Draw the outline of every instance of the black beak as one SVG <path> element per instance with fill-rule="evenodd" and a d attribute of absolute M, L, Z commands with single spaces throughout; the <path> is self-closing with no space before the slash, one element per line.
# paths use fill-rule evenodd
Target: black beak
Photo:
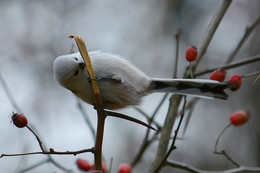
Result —
<path fill-rule="evenodd" d="M 82 70 L 85 66 L 86 66 L 84 62 L 79 62 L 79 65 Z"/>

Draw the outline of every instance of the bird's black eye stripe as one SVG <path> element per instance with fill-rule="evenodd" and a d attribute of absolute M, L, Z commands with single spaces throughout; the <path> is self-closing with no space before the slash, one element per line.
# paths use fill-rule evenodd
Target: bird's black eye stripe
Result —
<path fill-rule="evenodd" d="M 77 69 L 74 74 L 74 76 L 77 76 L 79 72 Z"/>
<path fill-rule="evenodd" d="M 76 57 L 73 58 L 77 61 L 78 61 L 78 58 Z"/>

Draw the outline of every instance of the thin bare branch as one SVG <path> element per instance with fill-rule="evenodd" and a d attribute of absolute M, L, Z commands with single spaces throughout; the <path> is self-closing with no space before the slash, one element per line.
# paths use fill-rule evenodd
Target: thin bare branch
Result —
<path fill-rule="evenodd" d="M 182 110 L 179 122 L 177 127 L 175 131 L 175 132 L 170 148 L 163 159 L 162 160 L 160 164 L 156 170 L 155 172 L 159 172 L 159 171 L 164 165 L 167 159 L 171 153 L 172 151 L 176 149 L 175 143 L 178 135 L 179 130 L 183 120 L 185 112 L 185 108 L 187 101 L 186 96 L 184 96 L 184 101 Z"/>
<path fill-rule="evenodd" d="M 239 51 L 247 40 L 251 34 L 260 23 L 260 16 L 251 26 L 247 27 L 243 37 L 242 38 L 239 43 L 235 50 L 233 51 L 229 57 L 226 62 L 226 64 L 228 64 L 233 61 L 233 60 Z"/>
<path fill-rule="evenodd" d="M 217 154 L 225 156 L 225 157 L 237 167 L 240 167 L 242 165 L 232 157 L 231 156 L 227 154 L 225 150 L 223 150 L 220 152 L 216 151 L 213 153 Z"/>
<path fill-rule="evenodd" d="M 76 97 L 77 103 L 77 105 L 87 125 L 91 132 L 92 136 L 95 142 L 96 138 L 95 133 L 95 130 L 93 126 L 90 121 L 89 116 L 88 116 L 86 111 L 85 110 L 81 101 L 78 97 Z"/>
<path fill-rule="evenodd" d="M 181 28 L 180 30 L 179 28 L 174 35 L 174 36 L 176 43 L 176 48 L 175 61 L 174 70 L 173 77 L 176 78 L 177 78 L 178 74 L 178 66 L 179 54 L 179 50 L 180 40 L 182 32 Z"/>
<path fill-rule="evenodd" d="M 219 134 L 215 143 L 214 152 L 214 153 L 218 152 L 217 147 L 217 146 L 219 142 L 220 138 L 223 134 L 232 124 L 230 122 Z"/>
<path fill-rule="evenodd" d="M 0 72 L 0 83 L 1 83 L 5 93 L 6 93 L 7 96 L 14 109 L 16 109 L 17 112 L 22 113 L 21 109 L 20 109 L 15 100 L 12 93 L 6 83 L 4 79 L 1 74 Z"/>
<path fill-rule="evenodd" d="M 43 154 L 44 155 L 73 155 L 75 156 L 79 154 L 84 153 L 90 152 L 94 153 L 94 148 L 89 148 L 91 149 L 86 149 L 74 151 L 69 151 L 61 152 L 55 151 L 52 149 L 49 150 L 51 151 L 47 151 L 33 152 L 24 153 L 12 154 L 1 154 L 0 158 L 10 156 L 8 157 L 13 156 L 18 156 L 33 155 Z"/>
<path fill-rule="evenodd" d="M 173 127 L 175 121 L 178 114 L 178 108 L 182 99 L 182 96 L 180 95 L 174 95 L 170 98 L 170 102 L 167 115 L 165 121 L 165 122 L 161 130 L 161 136 L 157 149 L 156 156 L 151 166 L 149 171 L 150 173 L 154 173 L 157 169 L 161 163 L 167 152 L 169 142 L 171 138 L 171 134 Z"/>
<path fill-rule="evenodd" d="M 127 120 L 141 125 L 151 129 L 157 131 L 156 129 L 149 125 L 139 120 L 134 118 L 120 113 L 109 111 L 106 110 L 107 116 L 115 117 Z"/>
<path fill-rule="evenodd" d="M 257 55 L 244 59 L 228 64 L 225 64 L 221 65 L 208 69 L 195 73 L 195 76 L 198 77 L 198 76 L 206 74 L 214 71 L 215 70 L 220 69 L 222 68 L 226 70 L 235 68 L 245 65 L 259 61 L 260 61 L 260 55 Z"/>
<path fill-rule="evenodd" d="M 33 134 L 36 138 L 41 150 L 44 151 L 45 151 L 44 147 L 41 140 L 40 139 L 36 133 L 27 125 L 26 128 L 33 133 Z"/>
<path fill-rule="evenodd" d="M 193 173 L 224 173 L 235 173 L 252 172 L 256 172 L 256 173 L 260 172 L 260 167 L 253 167 L 241 166 L 237 168 L 229 169 L 220 171 L 216 171 L 202 170 L 193 166 L 189 165 L 188 164 L 175 161 L 171 160 L 166 162 L 166 165 L 176 168 L 180 169 Z"/>
<path fill-rule="evenodd" d="M 199 46 L 198 47 L 198 56 L 196 60 L 192 66 L 193 71 L 193 73 L 200 62 L 202 58 L 206 52 L 209 45 L 220 23 L 222 19 L 230 5 L 232 1 L 233 0 L 222 0 L 220 6 L 215 13 L 209 25 L 208 26 L 207 30 L 205 33 L 204 37 L 203 37 L 201 42 Z M 185 76 L 188 77 L 189 74 L 187 72 Z"/>

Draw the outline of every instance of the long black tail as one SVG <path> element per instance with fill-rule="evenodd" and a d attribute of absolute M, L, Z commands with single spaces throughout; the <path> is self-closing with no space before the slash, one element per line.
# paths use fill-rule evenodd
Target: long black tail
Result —
<path fill-rule="evenodd" d="M 220 82 L 212 80 L 200 79 L 158 79 L 154 78 L 152 84 L 152 88 L 154 92 L 170 92 L 183 95 L 192 95 L 198 97 L 213 99 L 214 98 L 224 99 L 227 100 L 228 95 L 223 90 L 230 87 L 229 83 L 225 82 Z"/>

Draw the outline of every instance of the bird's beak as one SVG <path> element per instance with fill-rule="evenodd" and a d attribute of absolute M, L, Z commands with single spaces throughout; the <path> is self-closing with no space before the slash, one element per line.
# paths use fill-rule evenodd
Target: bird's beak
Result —
<path fill-rule="evenodd" d="M 86 66 L 84 62 L 80 62 L 79 65 L 82 70 L 85 66 Z"/>

